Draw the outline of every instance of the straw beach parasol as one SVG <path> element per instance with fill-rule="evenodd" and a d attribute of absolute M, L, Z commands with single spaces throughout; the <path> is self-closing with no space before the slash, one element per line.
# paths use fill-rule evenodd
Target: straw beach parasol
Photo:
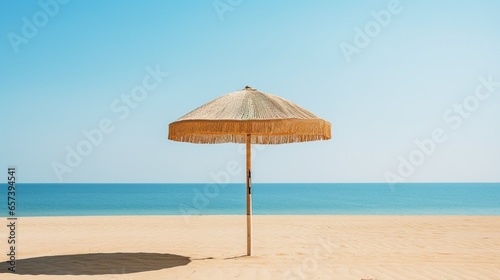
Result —
<path fill-rule="evenodd" d="M 251 255 L 252 202 L 251 197 L 251 144 L 279 144 L 320 140 L 327 140 L 331 138 L 331 124 L 308 111 L 289 101 L 275 95 L 264 93 L 247 86 L 244 89 L 227 94 L 212 101 L 192 111 L 169 125 L 168 139 L 176 141 L 202 144 L 233 143 L 246 143 L 246 169 L 247 227 L 247 255 Z"/>

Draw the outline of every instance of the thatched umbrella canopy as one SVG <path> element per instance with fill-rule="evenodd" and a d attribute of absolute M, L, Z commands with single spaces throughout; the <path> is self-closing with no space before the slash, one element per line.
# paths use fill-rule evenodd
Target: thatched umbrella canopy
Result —
<path fill-rule="evenodd" d="M 169 132 L 168 139 L 176 141 L 204 144 L 231 143 L 246 143 L 247 157 L 247 255 L 251 255 L 251 179 L 250 144 L 278 144 L 331 139 L 331 124 L 310 112 L 287 100 L 277 96 L 261 92 L 248 86 L 243 89 L 220 97 L 192 111 L 169 125 Z"/>

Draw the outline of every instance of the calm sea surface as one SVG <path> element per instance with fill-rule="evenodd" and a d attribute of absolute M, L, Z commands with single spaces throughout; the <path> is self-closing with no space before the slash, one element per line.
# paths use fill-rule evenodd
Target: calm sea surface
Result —
<path fill-rule="evenodd" d="M 500 215 L 500 183 L 431 183 L 397 184 L 392 187 L 386 184 L 253 184 L 253 214 L 299 214 L 411 215 Z M 245 214 L 245 184 L 227 184 L 223 185 L 209 184 L 25 184 L 17 183 L 16 188 L 16 216 L 70 216 L 93 215 L 198 215 L 221 214 Z M 8 216 L 6 199 L 7 185 L 1 183 L 0 201 L 4 202 L 0 207 L 0 216 Z"/>

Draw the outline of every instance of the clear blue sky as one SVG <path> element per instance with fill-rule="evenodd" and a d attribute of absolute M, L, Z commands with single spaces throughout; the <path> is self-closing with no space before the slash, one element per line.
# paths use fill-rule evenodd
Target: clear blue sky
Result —
<path fill-rule="evenodd" d="M 244 182 L 243 171 L 226 169 L 228 162 L 241 168 L 245 161 L 240 144 L 200 145 L 167 141 L 168 124 L 195 108 L 217 97 L 248 85 L 293 101 L 332 123 L 333 138 L 328 141 L 259 147 L 255 152 L 253 175 L 254 182 L 386 182 L 388 176 L 410 182 L 500 182 L 500 1 L 488 1 L 235 1 L 114 1 L 76 0 L 2 1 L 0 5 L 0 135 L 0 169 L 17 166 L 19 182 L 211 182 L 214 173 L 233 182 Z M 84 130 L 94 133 L 103 121 L 102 136 L 93 133 L 94 145 L 85 137 Z M 69 155 L 79 148 L 85 155 L 78 159 Z M 433 132 L 436 136 L 419 147 L 414 141 L 432 137 Z"/>

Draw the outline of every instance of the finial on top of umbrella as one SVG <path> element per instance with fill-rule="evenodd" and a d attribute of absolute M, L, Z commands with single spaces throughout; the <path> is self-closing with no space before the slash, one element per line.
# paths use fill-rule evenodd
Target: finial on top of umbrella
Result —
<path fill-rule="evenodd" d="M 243 89 L 248 90 L 256 90 L 254 89 L 250 86 L 245 86 L 245 88 Z"/>

